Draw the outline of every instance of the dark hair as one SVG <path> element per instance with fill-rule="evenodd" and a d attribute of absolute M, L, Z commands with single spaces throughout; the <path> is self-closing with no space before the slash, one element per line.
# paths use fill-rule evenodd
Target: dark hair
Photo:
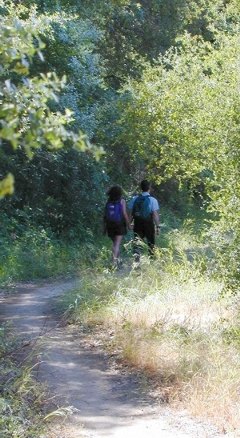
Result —
<path fill-rule="evenodd" d="M 141 184 L 140 184 L 142 191 L 147 191 L 149 190 L 151 185 L 149 181 L 145 180 L 141 181 Z"/>
<path fill-rule="evenodd" d="M 119 186 L 113 186 L 108 190 L 107 194 L 109 198 L 109 201 L 113 201 L 112 202 L 120 200 L 122 196 L 122 188 Z"/>

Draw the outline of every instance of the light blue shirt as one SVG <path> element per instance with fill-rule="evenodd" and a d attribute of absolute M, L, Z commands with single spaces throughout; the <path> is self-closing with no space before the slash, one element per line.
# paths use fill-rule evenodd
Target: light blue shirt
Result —
<path fill-rule="evenodd" d="M 160 210 L 159 209 L 159 204 L 156 198 L 150 196 L 150 202 L 151 210 L 152 212 Z M 127 206 L 130 211 L 134 208 L 133 207 L 135 201 L 139 195 L 136 195 L 129 201 Z M 149 192 L 142 192 L 142 196 L 148 196 L 149 194 Z"/>

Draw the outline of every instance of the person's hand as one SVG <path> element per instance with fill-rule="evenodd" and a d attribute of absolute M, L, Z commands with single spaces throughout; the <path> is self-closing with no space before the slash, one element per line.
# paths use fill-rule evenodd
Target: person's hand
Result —
<path fill-rule="evenodd" d="M 159 235 L 160 233 L 160 226 L 158 226 L 160 225 L 156 226 L 156 234 Z"/>
<path fill-rule="evenodd" d="M 128 228 L 129 230 L 133 230 L 133 224 L 128 224 Z"/>

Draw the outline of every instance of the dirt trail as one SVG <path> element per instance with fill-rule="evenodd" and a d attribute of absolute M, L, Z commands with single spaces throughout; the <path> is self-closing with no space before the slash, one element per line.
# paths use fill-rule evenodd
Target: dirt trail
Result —
<path fill-rule="evenodd" d="M 38 286 L 29 283 L 18 287 L 13 295 L 7 295 L 1 299 L 1 319 L 11 321 L 17 329 L 18 333 L 26 339 L 34 339 L 43 334 L 44 341 L 41 347 L 42 362 L 39 367 L 38 376 L 42 382 L 46 382 L 52 394 L 55 394 L 60 406 L 72 406 L 77 410 L 64 427 L 54 428 L 54 432 L 48 434 L 47 438 L 54 436 L 58 438 L 81 438 L 85 437 L 104 438 L 110 437 L 119 438 L 131 438 L 136 435 L 140 438 L 213 438 L 222 437 L 213 428 L 208 425 L 192 420 L 183 413 L 174 413 L 169 409 L 161 407 L 148 390 L 140 385 L 136 375 L 121 372 L 111 365 L 106 354 L 97 346 L 89 347 L 76 329 L 61 326 L 52 313 L 52 299 L 77 286 L 77 280 Z"/>

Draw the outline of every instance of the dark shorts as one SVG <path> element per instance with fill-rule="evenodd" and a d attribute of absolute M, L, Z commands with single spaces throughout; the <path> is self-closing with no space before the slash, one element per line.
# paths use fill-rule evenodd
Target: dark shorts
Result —
<path fill-rule="evenodd" d="M 134 231 L 135 237 L 139 237 L 141 239 L 147 238 L 146 239 L 149 246 L 154 246 L 155 242 L 155 229 L 153 221 L 147 221 L 139 220 L 135 220 L 134 223 Z"/>
<path fill-rule="evenodd" d="M 108 223 L 107 226 L 107 233 L 110 238 L 114 238 L 115 236 L 124 235 L 126 234 L 127 230 L 126 225 L 123 223 L 118 224 L 116 223 Z"/>

